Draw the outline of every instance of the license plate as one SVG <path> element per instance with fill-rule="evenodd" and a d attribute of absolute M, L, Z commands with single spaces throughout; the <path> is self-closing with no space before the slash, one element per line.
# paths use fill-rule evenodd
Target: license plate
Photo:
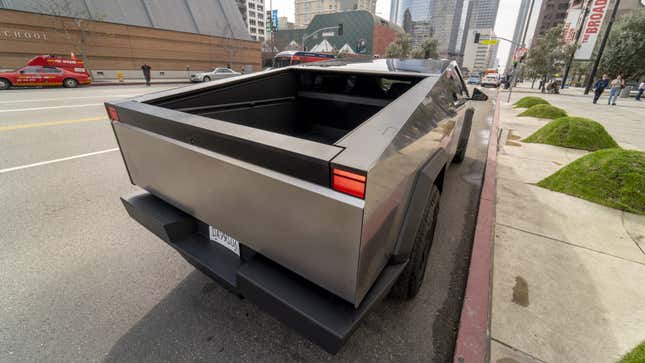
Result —
<path fill-rule="evenodd" d="M 239 242 L 235 239 L 221 231 L 209 225 L 209 236 L 210 240 L 219 244 L 223 246 L 232 251 L 239 256 L 240 255 Z"/>

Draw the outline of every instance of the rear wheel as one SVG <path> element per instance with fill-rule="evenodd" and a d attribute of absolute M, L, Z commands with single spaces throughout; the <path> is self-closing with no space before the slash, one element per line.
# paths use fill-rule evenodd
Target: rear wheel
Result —
<path fill-rule="evenodd" d="M 390 291 L 390 296 L 401 299 L 409 300 L 415 297 L 418 293 L 422 285 L 426 269 L 429 252 L 430 251 L 435 232 L 439 208 L 440 192 L 436 185 L 432 185 L 421 223 L 417 231 L 414 244 L 409 258 L 408 263 Z"/>
<path fill-rule="evenodd" d="M 9 80 L 2 78 L 0 78 L 0 90 L 5 90 L 10 88 L 11 86 L 11 84 Z"/>
<path fill-rule="evenodd" d="M 74 88 L 78 86 L 78 81 L 74 79 L 70 78 L 68 78 L 63 81 L 63 86 L 67 88 Z"/>
<path fill-rule="evenodd" d="M 207 82 L 211 81 L 211 78 L 208 76 L 204 76 L 203 81 L 203 82 Z"/>

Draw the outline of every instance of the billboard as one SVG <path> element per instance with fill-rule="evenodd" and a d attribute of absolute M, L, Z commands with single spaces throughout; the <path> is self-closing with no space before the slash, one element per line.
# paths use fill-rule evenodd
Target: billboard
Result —
<path fill-rule="evenodd" d="M 588 17 L 583 25 L 580 41 L 580 45 L 575 54 L 575 59 L 584 60 L 590 60 L 603 23 L 604 18 L 608 8 L 609 0 L 591 0 Z"/>
<path fill-rule="evenodd" d="M 578 27 L 578 23 L 583 10 L 578 8 L 570 8 L 567 13 L 567 16 L 564 23 L 563 32 L 563 39 L 566 44 L 570 44 L 575 41 L 575 37 Z"/>

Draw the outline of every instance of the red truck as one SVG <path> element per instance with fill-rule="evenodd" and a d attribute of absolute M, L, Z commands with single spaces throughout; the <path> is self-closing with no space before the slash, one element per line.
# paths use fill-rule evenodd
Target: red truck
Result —
<path fill-rule="evenodd" d="M 28 61 L 26 65 L 15 70 L 6 72 L 0 72 L 0 90 L 9 89 L 10 87 L 61 86 L 68 88 L 73 88 L 79 85 L 86 85 L 91 83 L 91 79 L 89 74 L 85 68 L 82 60 L 71 58 L 46 55 L 41 55 L 35 57 Z"/>

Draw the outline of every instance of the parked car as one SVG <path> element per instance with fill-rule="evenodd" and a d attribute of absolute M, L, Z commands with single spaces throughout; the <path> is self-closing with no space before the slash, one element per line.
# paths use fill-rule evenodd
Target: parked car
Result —
<path fill-rule="evenodd" d="M 481 81 L 481 87 L 485 87 L 489 86 L 497 88 L 500 84 L 500 79 L 499 74 L 495 73 L 490 73 L 485 75 Z"/>
<path fill-rule="evenodd" d="M 472 75 L 468 78 L 467 83 L 467 84 L 471 84 L 480 85 L 481 83 L 481 77 L 478 75 Z"/>
<path fill-rule="evenodd" d="M 446 187 L 447 167 L 464 159 L 474 112 L 471 102 L 488 98 L 476 88 L 471 97 L 454 60 L 377 59 L 369 60 L 340 60 L 291 66 L 243 76 L 212 84 L 201 84 L 105 104 L 131 181 L 141 189 L 121 199 L 130 216 L 179 252 L 189 262 L 227 288 L 253 302 L 327 350 L 336 353 L 367 314 L 387 293 L 403 299 L 413 299 L 421 287 L 435 230 L 441 193 Z"/>
<path fill-rule="evenodd" d="M 73 72 L 67 69 L 51 66 L 24 66 L 13 71 L 5 72 L 0 72 L 0 90 L 8 89 L 11 87 L 36 87 L 59 86 L 70 88 L 74 88 L 80 85 L 86 85 L 91 83 L 91 79 L 87 73 L 81 73 Z"/>
<path fill-rule="evenodd" d="M 215 68 L 211 70 L 206 72 L 192 73 L 190 76 L 190 81 L 195 82 L 208 82 L 212 80 L 227 78 L 241 75 L 241 73 L 232 70 L 228 68 L 222 68 Z"/>

